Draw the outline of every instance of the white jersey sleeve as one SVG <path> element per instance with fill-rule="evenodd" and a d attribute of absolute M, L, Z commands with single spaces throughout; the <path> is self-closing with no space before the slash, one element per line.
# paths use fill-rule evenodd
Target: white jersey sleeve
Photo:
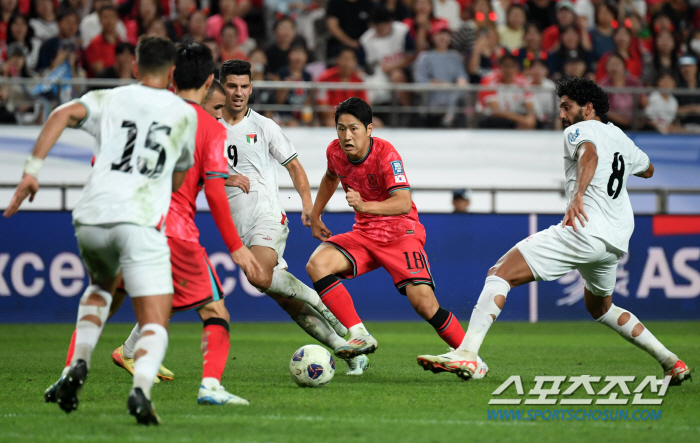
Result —
<path fill-rule="evenodd" d="M 595 131 L 590 126 L 582 125 L 572 125 L 565 129 L 564 134 L 565 155 L 571 160 L 576 161 L 578 149 L 584 142 L 589 142 L 597 147 L 597 143 Z"/>
<path fill-rule="evenodd" d="M 99 142 L 100 138 L 100 123 L 102 118 L 103 108 L 108 96 L 105 92 L 105 90 L 96 90 L 87 93 L 81 97 L 72 101 L 81 104 L 86 110 L 87 114 L 85 118 L 77 124 L 76 129 L 82 129 L 95 137 Z"/>
<path fill-rule="evenodd" d="M 279 163 L 284 166 L 297 157 L 297 153 L 293 145 L 276 123 L 270 121 L 266 126 L 265 130 L 266 134 L 265 135 L 269 145 L 269 152 L 275 159 Z"/>
<path fill-rule="evenodd" d="M 650 165 L 650 160 L 647 154 L 637 147 L 634 143 L 630 141 L 631 145 L 632 145 L 630 155 L 631 168 L 630 175 L 634 175 L 645 172 L 649 169 Z"/>

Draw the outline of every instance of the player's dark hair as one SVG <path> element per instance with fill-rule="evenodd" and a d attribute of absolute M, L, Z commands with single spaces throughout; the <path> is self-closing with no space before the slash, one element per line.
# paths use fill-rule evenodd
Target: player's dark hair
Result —
<path fill-rule="evenodd" d="M 357 97 L 351 97 L 339 104 L 336 109 L 334 117 L 336 126 L 341 115 L 345 114 L 349 114 L 355 117 L 367 128 L 370 123 L 372 123 L 372 109 L 369 104 L 362 99 Z"/>
<path fill-rule="evenodd" d="M 599 86 L 593 81 L 587 78 L 572 77 L 563 79 L 557 83 L 556 94 L 559 98 L 566 96 L 575 102 L 580 106 L 584 106 L 588 103 L 591 103 L 598 117 L 604 120 L 609 109 L 608 94 Z"/>
<path fill-rule="evenodd" d="M 175 45 L 170 40 L 154 36 L 143 36 L 139 38 L 136 48 L 136 54 L 138 69 L 141 74 L 154 73 L 160 72 L 168 69 L 175 64 L 177 56 Z"/>
<path fill-rule="evenodd" d="M 208 46 L 192 41 L 180 45 L 177 50 L 177 60 L 175 64 L 176 68 L 174 72 L 173 79 L 179 90 L 184 90 L 199 89 L 214 72 L 215 66 L 211 51 Z"/>
<path fill-rule="evenodd" d="M 203 101 L 203 103 L 205 103 L 210 100 L 211 97 L 213 93 L 218 91 L 219 92 L 223 95 L 225 95 L 225 91 L 221 83 L 216 79 L 214 79 Z"/>
<path fill-rule="evenodd" d="M 220 69 L 220 75 L 219 77 L 222 83 L 225 83 L 227 76 L 232 75 L 247 75 L 252 80 L 251 64 L 247 61 L 236 59 L 232 59 L 224 62 Z"/>

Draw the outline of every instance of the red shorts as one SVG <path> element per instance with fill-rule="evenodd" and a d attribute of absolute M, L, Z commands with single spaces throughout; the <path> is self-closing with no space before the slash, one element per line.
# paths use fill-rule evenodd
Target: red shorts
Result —
<path fill-rule="evenodd" d="M 394 284 L 401 294 L 406 295 L 406 285 L 411 284 L 428 284 L 435 290 L 435 286 L 426 254 L 424 250 L 425 232 L 422 228 L 413 234 L 408 234 L 390 242 L 380 242 L 364 235 L 359 231 L 353 231 L 333 236 L 325 242 L 332 245 L 347 257 L 354 268 L 350 271 L 337 276 L 341 278 L 349 279 L 382 267 L 392 276 Z"/>
<path fill-rule="evenodd" d="M 172 311 L 176 312 L 197 309 L 208 303 L 219 300 L 225 297 L 219 280 L 209 260 L 205 250 L 199 243 L 191 242 L 173 238 L 168 238 L 171 256 L 171 265 L 174 291 Z M 124 290 L 123 280 L 118 287 Z"/>

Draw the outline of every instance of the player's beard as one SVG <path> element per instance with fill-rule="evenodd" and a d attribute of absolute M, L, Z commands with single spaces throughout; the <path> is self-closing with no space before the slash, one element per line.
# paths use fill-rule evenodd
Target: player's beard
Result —
<path fill-rule="evenodd" d="M 561 119 L 563 127 L 566 128 L 576 123 L 580 122 L 584 120 L 583 111 L 581 107 L 578 114 L 574 116 L 574 121 L 572 122 L 565 118 Z"/>

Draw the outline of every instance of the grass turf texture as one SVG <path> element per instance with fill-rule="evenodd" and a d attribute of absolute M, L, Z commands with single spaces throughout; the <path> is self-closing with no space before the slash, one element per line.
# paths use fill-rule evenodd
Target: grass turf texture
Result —
<path fill-rule="evenodd" d="M 623 442 L 696 441 L 700 428 L 700 383 L 685 383 L 680 387 L 670 387 L 662 406 L 597 406 L 606 409 L 661 409 L 660 421 L 487 421 L 488 402 L 493 391 L 511 375 L 521 375 L 526 395 L 533 386 L 535 375 L 637 375 L 637 380 L 629 385 L 632 390 L 645 375 L 662 376 L 659 366 L 654 360 L 606 328 L 593 322 L 563 323 L 497 323 L 487 337 L 481 354 L 492 370 L 488 378 L 464 383 L 452 374 L 433 374 L 418 367 L 414 359 L 421 353 L 443 353 L 446 348 L 428 325 L 420 323 L 368 323 L 369 328 L 381 345 L 371 359 L 372 368 L 362 377 L 346 377 L 347 365 L 338 361 L 334 379 L 327 387 L 302 390 L 291 381 L 287 366 L 294 350 L 313 341 L 294 324 L 233 324 L 231 330 L 231 352 L 222 384 L 231 392 L 250 400 L 251 406 L 200 406 L 195 402 L 201 374 L 200 324 L 174 323 L 171 328 L 170 344 L 165 365 L 176 373 L 176 380 L 155 385 L 153 395 L 163 426 L 142 428 L 126 412 L 126 399 L 132 381 L 125 371 L 111 364 L 110 353 L 125 340 L 133 325 L 108 324 L 93 356 L 92 367 L 77 411 L 67 415 L 55 405 L 43 402 L 43 391 L 59 376 L 73 325 L 0 325 L 0 383 L 0 441 L 84 441 L 147 442 L 329 441 L 502 441 L 573 442 L 608 441 Z M 700 322 L 648 322 L 647 327 L 692 368 L 700 366 Z M 580 408 L 576 406 L 522 406 L 512 408 Z M 598 392 L 605 383 L 593 385 Z"/>

